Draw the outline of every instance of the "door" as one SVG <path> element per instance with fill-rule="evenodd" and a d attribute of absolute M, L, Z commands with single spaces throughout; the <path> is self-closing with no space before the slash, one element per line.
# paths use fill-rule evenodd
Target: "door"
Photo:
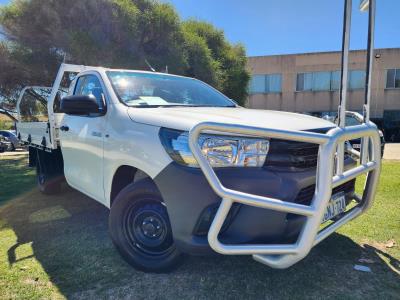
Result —
<path fill-rule="evenodd" d="M 84 116 L 69 115 L 65 114 L 61 122 L 60 131 L 60 139 L 64 162 L 64 172 L 68 183 L 73 187 L 101 202 L 104 202 L 103 172 L 103 155 L 104 133 L 106 126 L 106 114 L 96 114 Z M 91 94 L 95 96 L 100 107 L 105 111 L 105 99 L 100 78 L 95 74 L 81 75 L 77 80 L 73 95 L 87 95 Z"/>

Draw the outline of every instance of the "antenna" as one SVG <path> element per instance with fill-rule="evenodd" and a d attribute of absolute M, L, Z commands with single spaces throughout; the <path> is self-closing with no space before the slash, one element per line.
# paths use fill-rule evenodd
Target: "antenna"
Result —
<path fill-rule="evenodd" d="M 345 124 L 346 111 L 347 89 L 348 70 L 349 64 L 349 54 L 350 38 L 351 18 L 352 0 L 345 0 L 344 3 L 343 31 L 342 40 L 341 74 L 340 93 L 339 97 L 338 120 L 338 126 L 343 129 L 346 125 Z M 344 143 L 339 143 L 337 147 L 336 174 L 342 174 L 344 169 L 344 154 L 345 150 Z"/>
<path fill-rule="evenodd" d="M 150 64 L 147 60 L 146 58 L 145 61 L 145 62 L 152 72 L 156 72 L 156 71 Z"/>
<path fill-rule="evenodd" d="M 360 10 L 364 11 L 368 11 L 368 31 L 367 54 L 366 78 L 365 87 L 365 94 L 363 114 L 364 118 L 364 122 L 368 122 L 370 119 L 370 113 L 371 91 L 372 72 L 373 64 L 374 39 L 375 19 L 375 12 L 376 8 L 375 0 L 363 0 L 360 5 Z"/>
<path fill-rule="evenodd" d="M 342 44 L 341 74 L 340 95 L 339 105 L 338 118 L 339 122 L 338 123 L 339 127 L 344 128 L 345 126 L 346 105 L 347 95 L 347 86 L 349 59 L 350 34 L 351 22 L 351 18 L 352 0 L 345 0 L 344 7 L 343 29 Z"/>
<path fill-rule="evenodd" d="M 339 120 L 338 124 L 340 128 L 345 128 L 347 88 L 348 61 L 350 40 L 351 14 L 352 0 L 345 0 L 343 28 L 342 49 L 341 76 L 340 99 L 338 113 Z M 368 11 L 369 15 L 368 22 L 367 60 L 366 70 L 365 93 L 363 112 L 363 123 L 369 123 L 370 119 L 371 84 L 373 63 L 374 36 L 375 22 L 375 0 L 360 0 L 359 10 L 364 11 Z M 369 138 L 363 137 L 361 141 L 361 157 L 360 161 L 363 165 L 367 160 L 369 147 Z M 339 157 L 343 157 L 343 145 L 339 144 L 337 152 Z M 343 167 L 343 162 L 342 161 L 337 166 L 337 172 L 342 175 Z"/>
<path fill-rule="evenodd" d="M 360 7 L 359 7 L 361 11 L 368 11 L 368 30 L 367 53 L 366 78 L 365 85 L 365 94 L 363 110 L 363 122 L 367 124 L 370 120 L 370 113 L 371 91 L 372 74 L 373 64 L 374 41 L 375 25 L 375 18 L 376 4 L 375 0 L 361 0 L 360 3 Z M 368 154 L 369 139 L 364 137 L 361 142 L 361 163 L 365 163 L 369 153 Z"/>

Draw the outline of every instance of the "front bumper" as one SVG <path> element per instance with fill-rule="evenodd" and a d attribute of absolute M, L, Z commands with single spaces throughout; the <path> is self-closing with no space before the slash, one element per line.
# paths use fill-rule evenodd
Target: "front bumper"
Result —
<path fill-rule="evenodd" d="M 204 255 L 214 253 L 207 240 L 207 233 L 222 198 L 214 192 L 203 173 L 200 169 L 185 167 L 176 163 L 171 163 L 154 179 L 166 204 L 169 215 L 176 244 L 181 251 L 194 255 Z M 227 188 L 264 197 L 279 198 L 284 201 L 310 204 L 315 187 L 316 173 L 315 168 L 293 171 L 274 168 L 218 168 L 216 173 L 222 184 Z M 305 221 L 304 217 L 262 208 L 238 204 L 231 212 L 231 217 L 228 221 L 223 231 L 219 236 L 222 242 L 229 244 L 240 244 L 287 243 L 296 239 Z M 345 170 L 354 167 L 355 161 L 349 157 L 345 162 Z M 345 191 L 347 200 L 350 201 L 353 193 L 353 188 L 347 185 Z M 204 235 L 199 228 L 199 223 L 208 223 L 207 231 Z"/>
<path fill-rule="evenodd" d="M 287 268 L 304 258 L 312 248 L 342 226 L 357 217 L 371 207 L 377 188 L 381 168 L 380 139 L 376 125 L 371 122 L 356 126 L 341 128 L 337 127 L 330 130 L 325 134 L 308 132 L 265 128 L 205 122 L 194 126 L 189 133 L 189 144 L 192 152 L 214 192 L 222 198 L 222 200 L 208 233 L 208 241 L 213 250 L 221 254 L 236 255 L 252 255 L 255 260 L 274 268 Z M 318 144 L 318 155 L 316 173 L 316 188 L 310 204 L 301 204 L 284 201 L 278 198 L 260 196 L 231 189 L 224 186 L 207 160 L 203 155 L 198 143 L 199 135 L 204 131 L 223 134 L 230 134 L 254 136 L 262 138 L 273 138 Z M 236 203 L 280 212 L 289 213 L 304 217 L 305 221 L 296 240 L 292 243 L 244 244 L 227 244 L 220 240 L 220 233 L 232 207 Z M 366 182 L 361 196 L 356 194 L 352 197 L 359 203 L 344 213 L 330 224 L 321 229 L 321 222 L 331 199 L 333 189 L 338 187 L 350 181 L 366 173 Z M 348 170 L 344 169 L 346 151 L 350 151 L 352 155 L 360 158 L 360 164 Z M 363 147 L 361 153 L 351 149 L 345 150 L 346 141 L 363 137 Z"/>

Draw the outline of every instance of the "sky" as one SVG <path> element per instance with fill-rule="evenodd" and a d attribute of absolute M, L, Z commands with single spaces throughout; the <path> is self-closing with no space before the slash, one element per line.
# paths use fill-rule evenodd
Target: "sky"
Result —
<path fill-rule="evenodd" d="M 229 41 L 244 44 L 249 56 L 269 55 L 341 50 L 341 43 L 344 0 L 339 0 L 203 0 L 163 0 L 174 5 L 183 19 L 193 18 L 210 22 L 224 31 Z M 376 30 L 375 47 L 380 48 L 400 47 L 400 0 L 377 0 Z M 359 0 L 353 0 L 351 43 L 351 49 L 361 49 L 366 48 L 368 13 L 358 11 Z"/>
<path fill-rule="evenodd" d="M 344 0 L 204 0 L 161 0 L 173 4 L 183 19 L 193 18 L 209 22 L 225 32 L 226 37 L 230 42 L 243 44 L 246 48 L 248 56 L 253 56 L 341 50 L 342 25 Z M 377 0 L 375 48 L 387 48 L 400 47 L 400 0 Z M 362 49 L 366 47 L 368 13 L 361 13 L 358 9 L 359 0 L 353 0 L 353 7 L 351 41 L 351 49 Z M 0 4 L 6 4 L 10 0 L 0 0 Z"/>

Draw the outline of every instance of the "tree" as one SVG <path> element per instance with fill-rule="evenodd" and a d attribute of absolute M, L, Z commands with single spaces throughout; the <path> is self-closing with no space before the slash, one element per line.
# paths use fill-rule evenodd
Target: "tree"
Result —
<path fill-rule="evenodd" d="M 200 64 L 194 71 L 198 73 L 189 74 L 199 78 L 215 86 L 228 96 L 242 104 L 243 104 L 247 96 L 247 87 L 250 77 L 246 67 L 247 61 L 243 45 L 232 45 L 225 39 L 223 31 L 217 29 L 210 24 L 194 20 L 190 20 L 183 23 L 183 28 L 187 37 L 192 36 L 203 41 L 204 45 L 198 41 L 198 51 L 203 51 L 201 56 L 204 61 L 209 61 L 209 65 Z M 192 60 L 200 60 L 198 54 L 194 48 L 188 51 L 189 57 L 194 56 Z M 213 77 L 202 76 L 202 73 L 198 74 L 202 68 Z"/>
<path fill-rule="evenodd" d="M 150 0 L 91 0 L 79 1 L 57 0 L 15 0 L 0 9 L 0 30 L 4 37 L 0 44 L 0 95 L 8 99 L 15 99 L 17 92 L 25 85 L 51 85 L 60 63 L 64 61 L 70 63 L 132 69 L 147 69 L 146 60 L 158 71 L 164 71 L 167 65 L 170 73 L 196 77 L 214 86 L 232 98 L 243 103 L 247 95 L 247 87 L 249 76 L 246 70 L 246 59 L 244 47 L 237 45 L 232 45 L 226 41 L 223 32 L 204 22 L 194 21 L 182 22 L 174 9 L 171 5 Z"/>

